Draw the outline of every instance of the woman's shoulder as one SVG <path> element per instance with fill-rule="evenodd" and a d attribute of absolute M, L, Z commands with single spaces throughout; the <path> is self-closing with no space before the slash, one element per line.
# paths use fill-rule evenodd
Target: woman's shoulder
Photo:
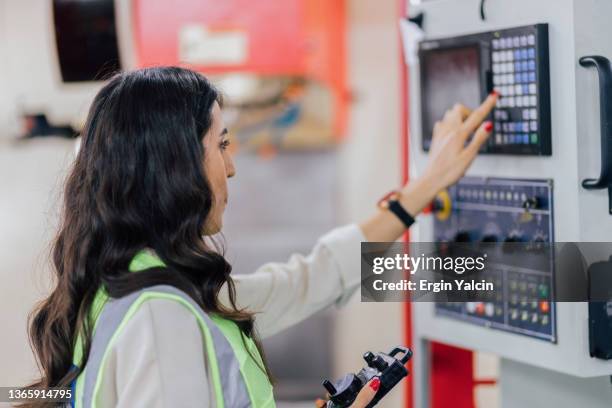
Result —
<path fill-rule="evenodd" d="M 165 336 L 168 332 L 179 333 L 183 335 L 191 335 L 200 338 L 201 336 L 197 313 L 187 302 L 179 299 L 162 297 L 146 297 L 138 304 L 130 315 L 126 317 L 122 325 L 125 332 L 145 333 L 156 338 Z"/>

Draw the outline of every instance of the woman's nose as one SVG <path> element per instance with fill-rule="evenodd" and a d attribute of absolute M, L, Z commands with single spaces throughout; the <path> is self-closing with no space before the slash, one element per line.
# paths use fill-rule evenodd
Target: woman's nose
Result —
<path fill-rule="evenodd" d="M 233 158 L 232 159 L 231 155 L 228 155 L 228 159 L 226 163 L 227 168 L 226 171 L 227 177 L 230 178 L 234 177 L 236 173 L 236 169 L 235 168 Z"/>

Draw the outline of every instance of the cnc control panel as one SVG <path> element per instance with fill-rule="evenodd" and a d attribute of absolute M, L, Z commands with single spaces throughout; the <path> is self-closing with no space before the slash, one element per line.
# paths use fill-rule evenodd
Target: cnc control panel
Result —
<path fill-rule="evenodd" d="M 492 115 L 495 128 L 494 133 L 483 149 L 482 153 L 529 155 L 551 155 L 549 54 L 548 43 L 548 26 L 544 24 L 534 25 L 449 38 L 427 40 L 420 43 L 419 54 L 421 83 L 422 147 L 429 150 L 434 125 L 456 101 L 461 101 L 472 109 L 478 106 L 488 93 L 495 89 L 500 95 L 498 104 Z"/>
<path fill-rule="evenodd" d="M 496 178 L 481 178 L 467 177 L 438 196 L 435 204 L 434 235 L 436 242 L 471 242 L 494 243 L 553 243 L 552 192 L 552 182 L 548 180 L 519 180 Z M 447 317 L 529 336 L 552 342 L 556 342 L 555 317 L 555 304 L 551 301 L 554 288 L 554 268 L 528 268 L 511 265 L 492 265 L 485 270 L 487 280 L 494 282 L 497 288 L 503 288 L 475 302 L 445 302 L 436 304 L 436 314 Z"/>

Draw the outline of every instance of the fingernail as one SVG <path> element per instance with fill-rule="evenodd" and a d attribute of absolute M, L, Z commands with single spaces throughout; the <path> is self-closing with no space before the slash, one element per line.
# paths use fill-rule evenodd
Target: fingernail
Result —
<path fill-rule="evenodd" d="M 499 96 L 499 94 L 496 90 L 492 90 L 494 91 L 491 91 L 490 95 L 493 96 Z"/>
<path fill-rule="evenodd" d="M 380 379 L 377 377 L 370 382 L 370 386 L 374 391 L 378 391 L 378 390 L 380 386 Z"/>
<path fill-rule="evenodd" d="M 492 131 L 493 127 L 493 123 L 490 121 L 486 121 L 484 125 L 484 129 L 488 132 Z"/>

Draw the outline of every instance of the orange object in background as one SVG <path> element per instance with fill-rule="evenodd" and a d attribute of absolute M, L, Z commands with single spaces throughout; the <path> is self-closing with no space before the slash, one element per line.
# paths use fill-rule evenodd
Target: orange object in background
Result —
<path fill-rule="evenodd" d="M 179 4 L 162 0 L 134 0 L 133 10 L 137 59 L 137 65 L 141 67 L 159 65 L 185 65 L 207 74 L 242 72 L 263 75 L 296 75 L 319 81 L 330 87 L 334 98 L 334 132 L 339 138 L 343 135 L 346 127 L 348 104 L 346 83 L 345 0 L 259 0 L 255 2 L 247 0 L 184 0 Z M 199 53 L 196 48 L 199 40 L 204 45 Z M 185 57 L 194 56 L 194 60 L 185 64 Z"/>

